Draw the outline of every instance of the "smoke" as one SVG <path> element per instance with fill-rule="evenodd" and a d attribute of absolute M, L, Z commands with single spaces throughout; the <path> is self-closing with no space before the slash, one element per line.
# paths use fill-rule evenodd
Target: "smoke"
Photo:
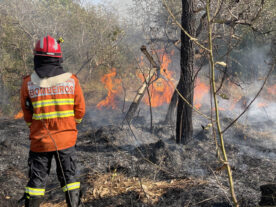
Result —
<path fill-rule="evenodd" d="M 245 50 L 244 49 L 244 53 L 247 54 L 240 60 L 243 65 L 248 65 L 247 68 L 248 66 L 251 70 L 250 73 L 252 74 L 255 79 L 257 79 L 260 77 L 264 76 L 267 70 L 267 64 L 270 60 L 270 58 L 268 54 L 271 48 L 271 46 L 269 45 L 265 45 L 261 47 L 255 46 L 251 46 L 253 47 Z"/>
<path fill-rule="evenodd" d="M 121 112 L 123 111 L 118 110 L 114 110 L 106 108 L 102 110 L 98 110 L 97 108 L 92 107 L 87 110 L 87 114 L 93 127 L 99 127 L 111 125 L 120 126 L 124 118 L 124 113 Z"/>
<path fill-rule="evenodd" d="M 81 4 L 87 4 L 104 5 L 108 5 L 108 7 L 112 7 L 118 14 L 121 19 L 127 18 L 127 17 L 129 14 L 129 8 L 134 5 L 132 0 L 103 0 L 105 1 L 99 0 L 86 0 L 81 2 L 83 3 Z"/>
<path fill-rule="evenodd" d="M 4 86 L 3 82 L 0 79 L 0 98 L 1 96 L 0 101 L 0 118 L 1 116 L 1 115 L 7 113 L 7 109 L 9 109 L 9 92 Z"/>
<path fill-rule="evenodd" d="M 246 155 L 257 158 L 275 160 L 276 156 L 275 149 L 276 151 L 276 100 L 275 98 L 273 81 L 268 81 L 257 99 L 253 103 L 244 115 L 239 119 L 237 123 L 227 130 L 225 134 L 225 139 L 227 143 L 230 143 L 240 147 L 239 155 Z M 244 54 L 238 59 L 239 63 L 243 64 L 247 71 L 245 74 L 238 74 L 237 77 L 232 77 L 236 84 L 225 84 L 218 94 L 226 96 L 217 96 L 218 100 L 220 119 L 222 123 L 222 130 L 226 127 L 242 113 L 255 96 L 262 86 L 264 80 L 271 66 L 268 64 L 271 58 L 269 57 L 270 45 L 266 45 L 261 47 L 253 46 L 249 49 L 245 49 L 240 53 Z M 210 93 L 206 93 L 203 97 L 201 111 L 210 115 Z M 199 116 L 198 115 L 194 120 L 194 127 L 198 129 L 201 124 L 205 124 L 208 122 Z M 202 81 L 208 75 L 206 67 L 205 69 L 201 74 Z M 218 71 L 215 78 L 219 79 L 220 75 Z M 228 68 L 228 70 L 235 70 L 232 68 Z"/>
<path fill-rule="evenodd" d="M 122 108 L 122 104 L 123 106 L 122 102 L 120 106 L 121 108 L 113 110 L 108 108 L 104 108 L 100 110 L 95 107 L 91 107 L 87 110 L 87 114 L 93 126 L 98 127 L 113 125 L 117 126 L 121 126 L 124 120 L 127 110 L 129 109 L 130 103 L 128 103 L 127 102 L 123 113 Z M 150 107 L 144 103 L 140 103 L 140 104 L 133 119 L 131 123 L 140 125 L 142 124 L 146 126 L 149 126 L 150 120 Z M 166 115 L 168 106 L 169 105 L 165 104 L 161 106 L 156 108 L 152 108 L 152 113 L 153 123 L 158 123 L 161 121 L 163 121 Z"/>
<path fill-rule="evenodd" d="M 254 129 L 259 132 L 267 133 L 275 143 L 276 145 L 276 128 L 272 126 L 276 126 L 276 104 L 275 102 L 271 102 L 261 98 L 258 98 L 254 103 L 249 109 L 246 115 L 241 121 L 245 121 Z"/>

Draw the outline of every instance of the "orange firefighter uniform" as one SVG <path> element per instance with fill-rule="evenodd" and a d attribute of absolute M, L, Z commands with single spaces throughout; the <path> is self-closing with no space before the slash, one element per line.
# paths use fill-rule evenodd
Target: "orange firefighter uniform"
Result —
<path fill-rule="evenodd" d="M 30 179 L 27 185 L 25 192 L 26 197 L 25 204 L 26 207 L 33 206 L 38 206 L 42 202 L 45 191 L 46 179 L 50 171 L 52 157 L 55 157 L 57 165 L 57 173 L 62 189 L 66 194 L 66 201 L 70 207 L 76 206 L 80 202 L 79 197 L 80 182 L 76 181 L 75 145 L 77 138 L 77 130 L 76 125 L 81 122 L 85 112 L 85 103 L 83 94 L 79 82 L 78 78 L 70 73 L 66 73 L 45 79 L 40 79 L 35 71 L 31 76 L 25 77 L 21 88 L 21 104 L 24 115 L 24 119 L 30 128 L 30 139 L 31 143 L 28 163 L 30 168 L 29 175 Z"/>
<path fill-rule="evenodd" d="M 44 152 L 55 151 L 56 147 L 49 134 L 48 129 L 51 133 L 51 137 L 55 140 L 58 150 L 66 149 L 74 146 L 77 138 L 77 133 L 76 124 L 80 123 L 85 113 L 85 103 L 81 87 L 76 76 L 69 73 L 65 73 L 55 77 L 47 78 L 51 80 L 43 82 L 35 72 L 31 75 L 24 78 L 21 90 L 21 104 L 24 115 L 24 119 L 30 128 L 30 137 L 31 143 L 30 150 L 34 152 Z M 26 106 L 26 101 L 30 99 L 33 110 L 29 110 Z"/>
<path fill-rule="evenodd" d="M 51 162 L 54 156 L 57 164 L 56 169 L 59 181 L 65 194 L 68 206 L 73 207 L 79 206 L 80 202 L 80 183 L 77 179 L 77 168 L 75 156 L 75 146 L 78 132 L 76 126 L 82 119 L 85 113 L 85 103 L 83 94 L 77 77 L 69 72 L 65 72 L 61 66 L 62 60 L 62 52 L 58 41 L 49 35 L 42 38 L 38 41 L 34 50 L 34 71 L 31 75 L 24 78 L 21 89 L 21 105 L 24 115 L 24 119 L 30 128 L 30 150 L 28 162 L 29 168 L 29 181 L 25 189 L 25 193 L 22 199 L 25 199 L 25 207 L 39 207 L 43 199 L 45 193 L 46 179 L 50 172 Z"/>

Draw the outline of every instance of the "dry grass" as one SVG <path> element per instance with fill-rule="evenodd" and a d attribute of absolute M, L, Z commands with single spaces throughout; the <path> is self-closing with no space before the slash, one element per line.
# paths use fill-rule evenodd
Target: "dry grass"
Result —
<path fill-rule="evenodd" d="M 88 182 L 92 184 L 94 189 L 90 189 L 87 193 L 85 197 L 85 201 L 102 198 L 116 196 L 120 194 L 124 194 L 131 191 L 138 193 L 141 200 L 146 203 L 153 203 L 157 202 L 162 195 L 170 189 L 176 188 L 181 189 L 188 188 L 197 185 L 201 185 L 207 182 L 201 180 L 181 179 L 175 179 L 167 181 L 155 181 L 143 178 L 140 179 L 136 177 L 127 177 L 123 174 L 117 174 L 115 171 L 114 173 L 102 174 L 94 176 L 89 178 Z"/>
<path fill-rule="evenodd" d="M 201 180 L 187 179 L 174 179 L 166 181 L 154 181 L 149 179 L 133 177 L 128 177 L 123 174 L 114 172 L 115 173 L 98 174 L 91 176 L 89 176 L 87 181 L 92 187 L 88 189 L 82 200 L 85 203 L 97 199 L 105 198 L 109 197 L 113 197 L 130 192 L 135 192 L 139 194 L 139 197 L 142 202 L 151 204 L 155 204 L 164 193 L 171 189 L 185 189 L 190 188 L 194 186 L 206 184 L 206 181 Z M 40 206 L 45 207 L 66 207 L 65 201 L 57 204 L 45 203 Z"/>
<path fill-rule="evenodd" d="M 65 201 L 62 202 L 57 204 L 47 203 L 46 203 L 39 205 L 42 207 L 67 207 L 67 203 L 66 205 Z"/>

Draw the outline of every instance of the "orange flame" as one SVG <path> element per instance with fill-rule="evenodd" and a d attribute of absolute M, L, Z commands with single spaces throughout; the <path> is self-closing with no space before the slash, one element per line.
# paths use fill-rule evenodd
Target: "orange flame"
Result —
<path fill-rule="evenodd" d="M 174 91 L 173 82 L 173 77 L 172 79 L 173 72 L 169 71 L 168 69 L 169 65 L 171 62 L 170 56 L 167 54 L 162 50 L 156 52 L 158 55 L 161 52 L 165 54 L 159 55 L 161 64 L 160 67 L 160 73 L 162 77 L 156 80 L 154 79 L 157 77 L 153 77 L 154 83 L 149 87 L 150 100 L 149 100 L 147 93 L 145 99 L 144 97 L 144 101 L 147 105 L 151 105 L 153 107 L 157 107 L 170 103 L 171 98 Z M 143 74 L 138 74 L 138 76 L 143 82 L 145 79 L 143 75 Z M 141 64 L 145 64 L 142 61 Z M 173 55 L 173 52 L 170 54 Z"/>
<path fill-rule="evenodd" d="M 230 98 L 229 99 L 229 106 L 228 110 L 233 110 L 236 106 L 237 103 L 241 103 L 240 102 L 243 97 L 243 94 L 239 87 L 228 79 L 227 80 L 224 87 L 226 91 L 226 94 L 228 94 Z M 242 104 L 244 106 L 246 105 L 245 100 L 244 100 Z"/>
<path fill-rule="evenodd" d="M 115 77 L 117 73 L 115 68 L 112 68 L 110 73 L 106 74 L 101 78 L 101 82 L 104 84 L 106 89 L 107 89 L 108 93 L 106 98 L 98 103 L 96 106 L 98 109 L 102 109 L 104 107 L 110 107 L 113 109 L 117 109 L 116 99 L 115 99 L 117 94 L 118 94 L 122 91 L 121 80 L 116 78 Z"/>
<path fill-rule="evenodd" d="M 268 106 L 268 103 L 258 103 L 257 106 L 258 108 L 262 108 Z"/>
<path fill-rule="evenodd" d="M 233 98 L 231 105 L 229 108 L 229 110 L 233 110 L 238 102 L 239 102 L 242 97 L 242 96 L 237 97 L 239 98 Z"/>
<path fill-rule="evenodd" d="M 23 118 L 23 112 L 21 111 L 17 113 L 14 117 L 14 119 L 19 119 Z"/>
<path fill-rule="evenodd" d="M 218 107 L 218 110 L 221 111 L 226 111 L 226 109 L 222 107 Z M 211 110 L 215 111 L 215 107 Z"/>
<path fill-rule="evenodd" d="M 205 84 L 198 79 L 196 81 L 196 85 L 194 89 L 194 107 L 198 109 L 202 106 L 202 100 L 205 95 L 209 92 L 209 86 Z"/>
<path fill-rule="evenodd" d="M 272 95 L 276 95 L 276 84 L 273 85 L 267 89 L 267 92 Z"/>

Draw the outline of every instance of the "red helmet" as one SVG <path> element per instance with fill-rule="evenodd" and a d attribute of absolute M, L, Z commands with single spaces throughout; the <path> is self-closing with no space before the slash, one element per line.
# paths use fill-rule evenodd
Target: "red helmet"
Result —
<path fill-rule="evenodd" d="M 59 42 L 57 40 L 52 37 L 48 35 L 49 36 L 44 37 L 37 41 L 36 45 L 34 49 L 34 55 L 41 56 L 45 56 L 61 58 L 62 56 L 62 54 Z"/>

